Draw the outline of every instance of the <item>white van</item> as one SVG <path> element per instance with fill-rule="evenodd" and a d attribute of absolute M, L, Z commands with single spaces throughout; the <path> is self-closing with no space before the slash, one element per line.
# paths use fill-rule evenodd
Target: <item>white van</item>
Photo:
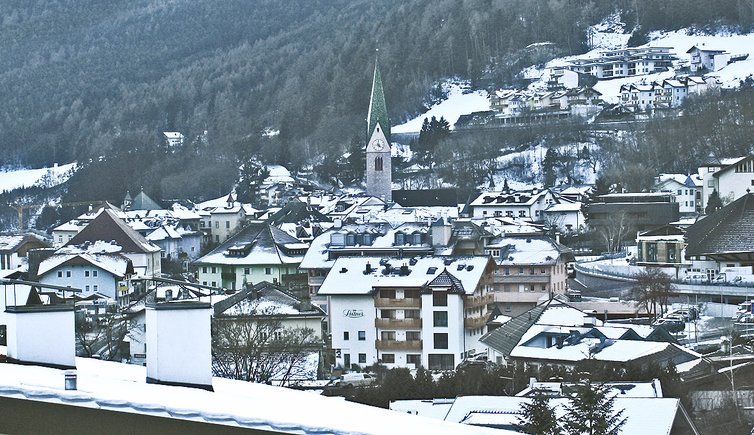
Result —
<path fill-rule="evenodd" d="M 370 374 L 362 373 L 347 373 L 333 380 L 331 384 L 336 387 L 346 387 L 346 388 L 358 386 L 367 386 L 371 384 L 376 380 L 374 376 Z"/>

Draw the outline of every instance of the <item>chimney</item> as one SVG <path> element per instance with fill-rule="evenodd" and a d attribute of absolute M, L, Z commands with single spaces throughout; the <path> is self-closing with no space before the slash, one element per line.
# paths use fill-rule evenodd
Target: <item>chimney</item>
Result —
<path fill-rule="evenodd" d="M 53 248 L 38 248 L 36 249 L 32 249 L 27 252 L 28 265 L 28 281 L 38 281 L 38 271 L 40 263 L 54 254 L 56 250 Z"/>
<path fill-rule="evenodd" d="M 299 309 L 303 312 L 312 310 L 312 306 L 311 299 L 307 296 L 303 298 L 302 297 Z"/>
<path fill-rule="evenodd" d="M 399 275 L 402 276 L 407 276 L 410 274 L 410 270 L 407 264 L 403 263 L 400 267 Z"/>
<path fill-rule="evenodd" d="M 441 218 L 434 222 L 431 227 L 431 234 L 432 242 L 433 246 L 447 246 L 450 240 L 452 233 L 452 227 L 445 218 Z"/>
<path fill-rule="evenodd" d="M 166 302 L 148 302 L 146 306 L 147 383 L 155 383 L 199 388 L 212 391 L 211 326 L 211 307 L 210 303 L 193 300 L 164 301 Z"/>
<path fill-rule="evenodd" d="M 12 362 L 27 363 L 66 369 L 75 368 L 75 328 L 74 305 L 66 303 L 50 305 L 37 304 L 27 305 L 25 300 L 23 305 L 8 305 L 5 311 L 7 323 L 7 359 Z M 13 286 L 5 285 L 3 297 L 8 301 L 14 301 L 21 302 L 22 296 L 15 292 L 26 293 L 18 291 L 24 284 L 14 284 Z M 36 293 L 36 289 L 32 287 L 28 291 Z"/>

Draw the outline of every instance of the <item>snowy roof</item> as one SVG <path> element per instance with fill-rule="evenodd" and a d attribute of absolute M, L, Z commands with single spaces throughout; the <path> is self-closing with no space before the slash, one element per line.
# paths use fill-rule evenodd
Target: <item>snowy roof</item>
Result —
<path fill-rule="evenodd" d="M 443 420 L 447 414 L 455 400 L 454 398 L 446 399 L 439 399 L 397 400 L 390 402 L 389 408 L 394 411 L 403 412 L 411 414 Z"/>
<path fill-rule="evenodd" d="M 206 255 L 197 260 L 196 264 L 252 265 L 265 265 L 298 264 L 303 260 L 304 252 L 308 245 L 273 226 L 263 223 L 251 223 Z"/>
<path fill-rule="evenodd" d="M 101 213 L 68 242 L 65 246 L 73 246 L 83 244 L 87 242 L 92 243 L 99 241 L 112 241 L 116 244 L 122 247 L 122 252 L 152 253 L 160 251 L 160 248 L 150 242 L 131 228 L 116 215 L 113 211 L 107 209 Z"/>
<path fill-rule="evenodd" d="M 81 223 L 77 220 L 71 220 L 56 227 L 53 231 L 68 231 L 77 232 L 87 224 L 85 223 Z"/>
<path fill-rule="evenodd" d="M 295 181 L 291 175 L 288 169 L 283 166 L 279 165 L 267 165 L 266 168 L 269 172 L 268 176 L 265 180 L 265 182 L 273 183 L 286 182 L 291 182 Z"/>
<path fill-rule="evenodd" d="M 540 200 L 540 198 L 547 194 L 551 194 L 549 190 L 537 190 L 517 192 L 493 191 L 483 192 L 469 204 L 473 207 L 484 206 L 512 206 L 531 205 Z"/>
<path fill-rule="evenodd" d="M 266 282 L 261 282 L 234 294 L 219 302 L 214 304 L 215 315 L 239 316 L 243 315 L 266 316 L 308 316 L 325 317 L 326 315 L 320 308 L 312 304 L 304 304 L 297 298 L 282 287 Z"/>
<path fill-rule="evenodd" d="M 500 236 L 520 234 L 542 234 L 542 227 L 516 217 L 488 217 L 480 219 L 474 219 L 473 222 L 494 236 Z"/>
<path fill-rule="evenodd" d="M 185 221 L 186 220 L 197 220 L 201 217 L 199 213 L 193 210 L 184 207 L 179 204 L 175 204 L 172 206 L 171 215 L 175 218 Z"/>
<path fill-rule="evenodd" d="M 610 387 L 610 394 L 626 398 L 659 398 L 663 397 L 661 381 L 655 378 L 651 381 L 631 381 L 607 382 L 604 384 Z M 544 390 L 557 396 L 567 396 L 575 385 L 574 383 L 570 383 L 546 381 L 538 381 L 534 378 L 530 378 L 529 386 L 515 395 L 519 397 L 529 397 L 536 391 L 540 391 Z"/>
<path fill-rule="evenodd" d="M 486 247 L 485 249 L 500 248 L 500 255 L 493 258 L 499 265 L 508 266 L 533 265 L 551 265 L 555 264 L 560 260 L 568 261 L 572 260 L 572 252 L 567 248 L 557 243 L 548 237 L 544 236 L 529 236 L 525 237 L 504 237 L 493 239 Z"/>
<path fill-rule="evenodd" d="M 63 389 L 64 370 L 35 366 L 0 364 L 0 396 L 17 399 L 47 402 L 110 411 L 135 413 L 172 419 L 196 421 L 209 424 L 277 432 L 298 433 L 365 434 L 404 433 L 463 434 L 467 433 L 494 434 L 501 432 L 490 429 L 452 424 L 437 420 L 405 414 L 301 391 L 255 383 L 212 377 L 213 392 L 200 389 L 146 383 L 146 367 L 84 358 L 76 358 L 77 380 L 78 390 L 68 391 Z"/>
<path fill-rule="evenodd" d="M 167 225 L 162 225 L 147 235 L 146 239 L 150 241 L 157 241 L 169 239 L 174 240 L 181 239 L 182 237 L 181 233 L 183 232 L 176 229 L 175 227 Z"/>
<path fill-rule="evenodd" d="M 163 132 L 164 136 L 169 139 L 180 139 L 184 137 L 182 133 L 178 132 Z"/>
<path fill-rule="evenodd" d="M 337 259 L 320 288 L 318 295 L 368 295 L 377 287 L 403 287 L 420 288 L 428 284 L 443 273 L 448 273 L 458 280 L 466 294 L 473 294 L 480 284 L 483 276 L 490 263 L 489 257 L 481 256 L 473 257 L 424 257 L 408 259 L 391 258 L 388 262 L 391 266 L 390 272 L 385 265 L 380 265 L 381 257 L 341 257 Z M 400 274 L 400 270 L 405 265 L 407 273 Z M 371 266 L 368 273 L 366 265 Z"/>
<path fill-rule="evenodd" d="M 45 245 L 40 239 L 35 236 L 29 235 L 5 235 L 0 237 L 0 252 L 14 252 L 18 250 L 24 244 L 30 242 L 40 246 Z"/>
<path fill-rule="evenodd" d="M 568 344 L 561 346 L 541 347 L 518 345 L 511 351 L 510 356 L 514 358 L 523 358 L 531 360 L 565 362 L 573 363 L 586 359 L 592 359 L 606 362 L 623 363 L 640 360 L 644 362 L 654 361 L 664 365 L 669 360 L 673 360 L 677 364 L 701 358 L 700 355 L 672 343 L 649 341 L 625 340 L 611 340 L 603 341 L 599 338 L 585 337 L 575 344 Z M 557 332 L 550 328 L 551 332 L 568 333 L 575 328 L 561 328 Z"/>
<path fill-rule="evenodd" d="M 580 212 L 582 207 L 582 203 L 578 202 L 563 202 L 558 204 L 554 204 L 549 207 L 544 211 L 545 213 L 562 212 Z"/>
<path fill-rule="evenodd" d="M 680 410 L 680 400 L 676 398 L 658 398 L 616 397 L 614 411 L 618 412 L 622 410 L 626 421 L 618 433 L 625 435 L 635 434 L 656 435 L 669 435 Z M 447 422 L 457 422 L 486 424 L 494 427 L 507 426 L 515 421 L 512 417 L 517 416 L 522 404 L 528 402 L 529 398 L 505 396 L 463 396 L 455 399 L 445 418 Z M 550 402 L 559 420 L 564 416 L 569 399 L 565 398 L 553 398 Z M 501 434 L 518 432 L 499 429 Z M 688 425 L 687 419 L 684 423 Z"/>
<path fill-rule="evenodd" d="M 350 224 L 344 225 L 339 228 L 334 227 L 318 236 L 313 240 L 300 265 L 301 269 L 330 269 L 337 256 L 329 254 L 335 251 L 353 251 L 358 254 L 371 255 L 369 251 L 378 251 L 383 255 L 396 255 L 402 250 L 407 251 L 412 250 L 429 253 L 432 249 L 427 236 L 420 244 L 414 244 L 409 235 L 416 233 L 427 234 L 430 230 L 426 223 L 405 223 L 393 229 L 387 223 L 375 223 L 371 222 L 363 224 Z M 369 234 L 372 242 L 368 245 L 358 244 L 359 239 L 355 238 L 356 244 L 352 245 L 334 246 L 331 242 L 333 234 Z M 395 236 L 399 231 L 406 236 L 404 245 L 395 245 Z"/>
<path fill-rule="evenodd" d="M 42 261 L 39 266 L 38 275 L 43 276 L 47 273 L 53 271 L 61 266 L 68 265 L 91 265 L 119 277 L 125 276 L 129 271 L 128 267 L 130 260 L 121 254 L 113 253 L 80 253 L 78 254 L 58 253 Z"/>

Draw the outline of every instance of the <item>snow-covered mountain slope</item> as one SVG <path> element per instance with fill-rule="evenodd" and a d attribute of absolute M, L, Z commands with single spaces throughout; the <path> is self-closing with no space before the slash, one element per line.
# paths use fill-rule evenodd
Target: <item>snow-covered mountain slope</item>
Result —
<path fill-rule="evenodd" d="M 443 88 L 447 92 L 448 98 L 434 105 L 425 113 L 403 124 L 395 126 L 391 128 L 392 133 L 416 133 L 420 131 L 425 118 L 431 119 L 432 115 L 437 118 L 444 117 L 450 124 L 452 129 L 455 123 L 461 115 L 468 114 L 479 111 L 489 110 L 489 102 L 487 92 L 483 90 L 471 91 L 467 82 L 450 81 L 443 84 Z"/>
<path fill-rule="evenodd" d="M 76 162 L 60 166 L 56 165 L 50 168 L 30 169 L 5 170 L 0 171 L 0 191 L 9 191 L 20 188 L 27 187 L 31 187 L 36 185 L 46 187 L 52 187 L 63 183 L 71 177 L 77 168 Z"/>

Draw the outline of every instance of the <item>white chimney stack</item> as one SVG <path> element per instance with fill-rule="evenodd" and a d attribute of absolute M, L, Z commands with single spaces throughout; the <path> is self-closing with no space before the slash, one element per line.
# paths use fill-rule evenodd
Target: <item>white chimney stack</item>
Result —
<path fill-rule="evenodd" d="M 7 356 L 10 361 L 14 361 L 63 368 L 75 368 L 75 321 L 73 304 L 59 304 L 57 305 L 23 305 L 6 307 L 7 331 Z"/>
<path fill-rule="evenodd" d="M 200 388 L 212 391 L 211 326 L 211 307 L 209 303 L 183 299 L 171 300 L 173 301 L 147 303 L 146 309 L 147 373 L 147 382 Z"/>

